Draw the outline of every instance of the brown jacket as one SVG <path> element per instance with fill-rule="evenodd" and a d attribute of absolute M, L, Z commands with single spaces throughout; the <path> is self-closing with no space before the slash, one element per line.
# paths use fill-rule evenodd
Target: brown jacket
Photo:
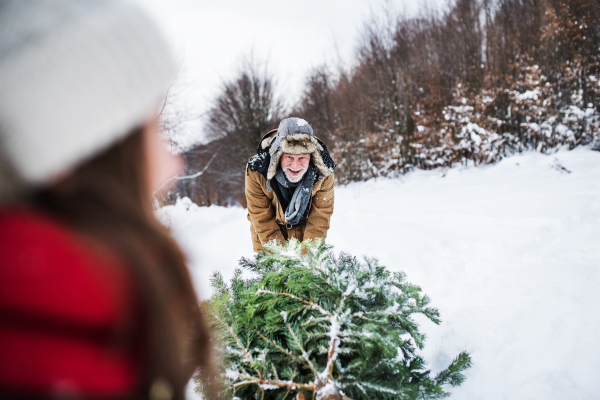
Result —
<path fill-rule="evenodd" d="M 268 191 L 265 177 L 258 172 L 247 169 L 245 187 L 248 209 L 248 218 L 251 222 L 250 228 L 254 251 L 262 251 L 262 244 L 274 239 L 284 244 L 286 239 L 295 238 L 301 241 L 309 239 L 325 238 L 330 225 L 330 218 L 333 212 L 334 198 L 334 178 L 333 173 L 326 178 L 321 178 L 314 184 L 306 224 L 294 226 L 287 228 L 283 210 L 273 190 Z"/>

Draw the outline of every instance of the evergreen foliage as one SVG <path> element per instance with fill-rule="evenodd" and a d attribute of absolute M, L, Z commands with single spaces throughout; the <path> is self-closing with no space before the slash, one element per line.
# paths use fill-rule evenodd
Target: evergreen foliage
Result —
<path fill-rule="evenodd" d="M 266 252 L 259 253 L 256 260 L 242 259 L 239 265 L 252 274 L 254 278 L 244 278 L 238 267 L 230 284 L 226 284 L 218 272 L 211 281 L 216 293 L 208 303 L 223 360 L 222 376 L 227 398 L 291 399 L 295 397 L 310 399 L 430 399 L 448 396 L 441 385 L 459 386 L 464 380 L 463 371 L 470 367 L 470 356 L 464 352 L 459 354 L 447 369 L 434 376 L 427 370 L 423 358 L 416 354 L 416 349 L 422 349 L 425 338 L 412 318 L 413 314 L 423 314 L 436 324 L 440 323 L 438 311 L 428 306 L 429 300 L 418 287 L 406 282 L 403 273 L 390 271 L 373 258 L 358 259 L 343 253 L 337 258 L 323 240 L 301 243 L 293 239 L 285 247 L 272 242 L 264 246 Z"/>

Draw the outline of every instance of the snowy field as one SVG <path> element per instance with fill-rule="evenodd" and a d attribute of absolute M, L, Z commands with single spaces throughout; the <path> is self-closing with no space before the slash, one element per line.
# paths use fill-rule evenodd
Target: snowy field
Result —
<path fill-rule="evenodd" d="M 598 399 L 600 376 L 600 153 L 582 148 L 548 156 L 531 152 L 511 157 L 493 166 L 414 172 L 398 179 L 380 179 L 336 188 L 335 210 L 328 239 L 337 252 L 374 256 L 391 269 L 405 271 L 410 282 L 420 285 L 441 313 L 441 326 L 421 319 L 421 328 L 428 336 L 423 354 L 434 373 L 464 349 L 472 355 L 473 364 L 462 387 L 452 390 L 454 399 L 571 399 Z M 188 255 L 194 280 L 202 298 L 210 295 L 208 279 L 214 269 L 229 277 L 241 256 L 253 256 L 245 209 L 216 207 L 200 208 L 185 198 L 175 206 L 164 207 L 157 212 L 169 226 Z"/>

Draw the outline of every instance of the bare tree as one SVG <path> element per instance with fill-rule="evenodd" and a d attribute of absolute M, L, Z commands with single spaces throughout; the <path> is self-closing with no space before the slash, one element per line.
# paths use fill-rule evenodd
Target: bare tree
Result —
<path fill-rule="evenodd" d="M 337 163 L 336 180 L 340 183 L 405 172 L 415 167 L 426 169 L 466 162 L 483 163 L 497 161 L 507 154 L 528 149 L 551 151 L 560 145 L 575 146 L 588 143 L 600 147 L 600 23 L 600 3 L 595 0 L 451 0 L 445 10 L 423 8 L 418 16 L 410 18 L 393 10 L 389 4 L 365 23 L 351 68 L 334 69 L 324 66 L 314 69 L 305 80 L 305 90 L 291 113 L 309 120 L 315 132 L 327 145 Z M 268 64 L 256 64 L 251 58 L 243 63 L 236 78 L 224 82 L 207 115 L 206 135 L 212 141 L 186 152 L 189 178 L 178 184 L 179 195 L 187 195 L 200 204 L 243 204 L 244 163 L 254 152 L 261 135 L 275 127 L 284 115 L 283 103 L 275 94 L 273 77 L 268 71 Z"/>
<path fill-rule="evenodd" d="M 549 151 L 559 145 L 575 146 L 585 143 L 599 143 L 600 105 L 599 100 L 600 50 L 600 7 L 597 0 L 456 0 L 448 3 L 447 10 L 423 9 L 417 17 L 410 19 L 388 6 L 366 22 L 358 45 L 353 69 L 332 74 L 326 67 L 314 70 L 306 81 L 306 89 L 296 109 L 312 121 L 327 140 L 339 166 L 335 175 L 340 183 L 419 168 L 432 168 L 460 162 L 495 162 L 508 153 L 530 149 Z"/>
<path fill-rule="evenodd" d="M 276 96 L 275 80 L 268 67 L 268 63 L 258 63 L 250 56 L 243 61 L 236 77 L 223 83 L 220 91 L 207 114 L 207 122 L 203 131 L 209 143 L 196 146 L 184 153 L 187 169 L 186 174 L 192 176 L 200 171 L 204 171 L 202 175 L 191 179 L 182 180 L 177 186 L 176 192 L 181 196 L 186 195 L 200 205 L 209 205 L 215 203 L 220 205 L 239 204 L 245 205 L 244 187 L 245 165 L 248 160 L 255 152 L 260 139 L 267 131 L 277 127 L 284 114 L 283 100 Z"/>

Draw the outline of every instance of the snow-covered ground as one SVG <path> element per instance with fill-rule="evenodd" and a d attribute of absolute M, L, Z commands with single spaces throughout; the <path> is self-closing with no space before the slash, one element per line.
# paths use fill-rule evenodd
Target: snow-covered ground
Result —
<path fill-rule="evenodd" d="M 391 270 L 405 270 L 409 281 L 420 285 L 441 313 L 441 326 L 422 320 L 421 328 L 428 336 L 423 354 L 433 372 L 448 364 L 462 349 L 471 353 L 473 364 L 462 387 L 452 390 L 455 399 L 598 399 L 600 376 L 600 152 L 580 148 L 548 156 L 530 152 L 505 159 L 497 165 L 432 171 L 416 171 L 398 179 L 379 179 L 336 188 L 335 208 L 328 240 L 335 250 L 376 257 Z M 245 209 L 216 207 L 201 208 L 184 199 L 175 206 L 164 207 L 158 211 L 188 254 L 195 283 L 202 298 L 210 295 L 208 276 L 215 269 L 230 277 L 240 256 L 253 256 Z"/>

